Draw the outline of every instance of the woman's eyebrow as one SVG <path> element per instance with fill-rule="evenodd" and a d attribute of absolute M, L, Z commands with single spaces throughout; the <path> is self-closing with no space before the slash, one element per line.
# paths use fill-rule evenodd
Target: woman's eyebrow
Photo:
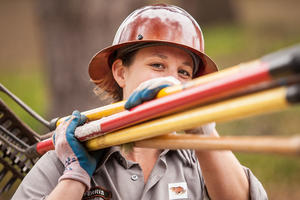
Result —
<path fill-rule="evenodd" d="M 158 53 L 153 53 L 152 56 L 158 57 L 162 59 L 167 59 L 168 57 L 166 55 Z M 185 61 L 181 64 L 191 67 L 193 70 L 193 64 L 192 63 L 188 61 Z"/>
<path fill-rule="evenodd" d="M 155 56 L 163 59 L 167 59 L 168 57 L 165 55 L 158 53 L 153 53 L 152 56 Z"/>
<path fill-rule="evenodd" d="M 186 61 L 181 64 L 191 67 L 193 70 L 194 67 L 192 63 L 188 61 Z"/>

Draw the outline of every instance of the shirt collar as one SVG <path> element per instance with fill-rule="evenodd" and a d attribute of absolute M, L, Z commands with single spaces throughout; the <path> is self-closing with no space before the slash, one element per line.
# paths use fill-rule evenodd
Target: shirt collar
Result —
<path fill-rule="evenodd" d="M 101 156 L 101 160 L 99 161 L 98 166 L 96 170 L 97 171 L 102 167 L 113 154 L 119 151 L 120 151 L 120 147 L 118 146 L 112 146 L 114 147 L 105 148 L 107 149 L 100 150 L 102 154 Z"/>
<path fill-rule="evenodd" d="M 98 164 L 98 166 L 96 170 L 96 172 L 107 162 L 110 157 L 115 156 L 116 156 L 117 159 L 119 159 L 120 164 L 124 166 L 126 168 L 130 168 L 134 163 L 134 162 L 126 160 L 127 159 L 123 157 L 120 151 L 120 146 L 114 146 L 102 150 L 101 154 L 102 153 L 103 155 L 101 156 L 102 158 Z M 181 150 L 173 150 L 165 149 L 160 153 L 159 157 L 160 159 L 165 160 L 165 157 L 168 153 L 175 152 L 177 153 L 184 163 L 189 165 L 191 164 L 191 160 L 190 156 L 188 156 Z"/>

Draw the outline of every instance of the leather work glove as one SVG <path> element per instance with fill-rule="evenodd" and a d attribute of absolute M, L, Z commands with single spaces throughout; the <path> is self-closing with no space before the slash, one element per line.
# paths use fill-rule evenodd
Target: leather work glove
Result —
<path fill-rule="evenodd" d="M 75 138 L 74 134 L 76 127 L 84 123 L 86 119 L 82 119 L 79 111 L 74 111 L 71 117 L 60 124 L 55 131 L 53 135 L 53 142 L 55 146 L 55 150 L 58 157 L 63 164 L 65 168 L 64 174 L 60 177 L 59 181 L 66 179 L 71 179 L 79 181 L 86 185 L 87 189 L 91 188 L 90 187 L 90 180 L 92 175 L 96 168 L 100 155 L 98 151 L 90 153 L 89 154 L 82 144 Z"/>
<path fill-rule="evenodd" d="M 167 76 L 169 77 L 162 77 L 151 79 L 141 83 L 133 92 L 125 104 L 125 109 L 129 110 L 134 107 L 141 104 L 146 101 L 148 101 L 154 99 L 160 90 L 166 87 L 180 84 L 180 81 L 175 78 L 171 76 Z"/>

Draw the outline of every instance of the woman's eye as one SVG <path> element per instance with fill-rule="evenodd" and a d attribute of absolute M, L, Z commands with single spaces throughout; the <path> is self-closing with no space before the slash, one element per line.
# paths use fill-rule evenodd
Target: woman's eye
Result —
<path fill-rule="evenodd" d="M 159 63 L 154 63 L 149 65 L 151 65 L 151 66 L 157 69 L 164 69 L 164 65 Z"/>
<path fill-rule="evenodd" d="M 184 70 L 180 70 L 177 72 L 185 77 L 191 77 L 191 73 L 187 72 L 189 71 Z"/>

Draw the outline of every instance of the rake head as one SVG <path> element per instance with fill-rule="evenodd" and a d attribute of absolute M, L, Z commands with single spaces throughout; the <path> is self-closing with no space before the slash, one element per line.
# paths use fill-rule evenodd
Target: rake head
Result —
<path fill-rule="evenodd" d="M 37 160 L 39 157 L 29 156 L 25 153 L 27 148 L 36 143 L 39 139 L 35 138 L 35 133 L 25 124 L 6 106 L 2 100 L 0 100 L 0 161 L 1 165 L 0 172 L 0 194 L 8 192 L 14 183 L 19 179 L 23 179 L 24 177 L 29 171 Z"/>
<path fill-rule="evenodd" d="M 17 186 L 37 161 L 39 159 L 39 155 L 31 153 L 27 150 L 33 145 L 40 141 L 41 137 L 28 126 L 22 122 L 20 118 L 17 117 L 11 109 L 9 109 L 5 102 L 0 99 L 0 197 L 7 197 L 14 193 Z M 4 86 L 0 84 L 1 90 L 15 101 L 28 112 L 30 113 L 30 110 L 24 108 L 24 103 L 15 96 L 8 91 Z"/>

